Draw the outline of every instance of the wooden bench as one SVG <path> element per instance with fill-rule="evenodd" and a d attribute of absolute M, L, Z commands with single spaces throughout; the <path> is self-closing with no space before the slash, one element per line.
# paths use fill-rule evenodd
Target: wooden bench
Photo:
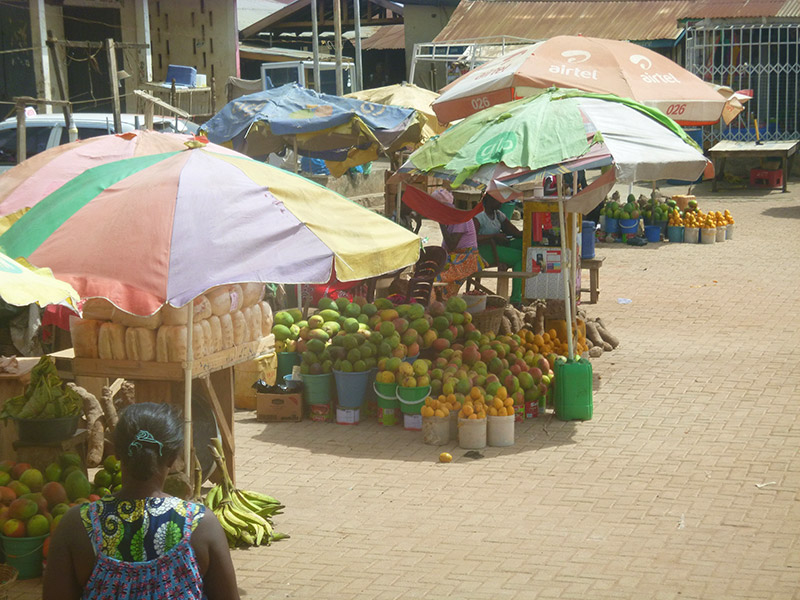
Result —
<path fill-rule="evenodd" d="M 509 299 L 509 280 L 516 278 L 523 279 L 527 279 L 537 275 L 531 272 L 521 271 L 499 270 L 495 271 L 491 270 L 483 270 L 475 273 L 467 278 L 467 291 L 471 286 L 490 295 L 495 293 L 481 284 L 481 279 L 498 279 L 496 295 Z"/>
<path fill-rule="evenodd" d="M 595 258 L 589 259 L 581 259 L 581 270 L 589 270 L 589 287 L 587 288 L 581 287 L 580 292 L 589 292 L 590 296 L 590 303 L 594 304 L 597 303 L 599 295 L 599 270 L 606 258 L 597 256 Z"/>

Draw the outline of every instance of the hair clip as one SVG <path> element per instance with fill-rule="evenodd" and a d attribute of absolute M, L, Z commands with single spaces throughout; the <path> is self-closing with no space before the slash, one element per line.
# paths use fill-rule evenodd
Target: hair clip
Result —
<path fill-rule="evenodd" d="M 134 447 L 141 449 L 142 447 L 141 442 L 156 444 L 159 446 L 159 455 L 162 456 L 163 445 L 160 441 L 156 440 L 148 430 L 139 430 L 133 441 L 129 444 L 128 455 L 132 456 Z"/>

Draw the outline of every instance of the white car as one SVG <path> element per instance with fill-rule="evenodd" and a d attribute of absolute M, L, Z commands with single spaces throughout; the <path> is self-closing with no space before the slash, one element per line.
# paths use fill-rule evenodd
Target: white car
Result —
<path fill-rule="evenodd" d="M 69 134 L 62 111 L 56 113 L 35 115 L 26 118 L 26 157 L 29 158 L 47 149 L 69 142 Z M 115 133 L 113 115 L 106 113 L 73 113 L 73 118 L 78 130 L 78 140 L 97 136 Z M 15 116 L 0 122 L 0 174 L 17 164 L 17 122 Z M 196 124 L 180 119 L 162 116 L 154 116 L 154 129 L 161 132 L 196 133 L 198 128 Z M 121 114 L 122 132 L 128 132 L 144 126 L 144 115 Z"/>

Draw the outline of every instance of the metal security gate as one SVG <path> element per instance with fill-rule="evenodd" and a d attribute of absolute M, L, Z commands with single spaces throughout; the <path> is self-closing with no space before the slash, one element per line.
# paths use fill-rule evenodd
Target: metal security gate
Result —
<path fill-rule="evenodd" d="M 712 25 L 699 23 L 686 28 L 686 68 L 706 81 L 731 87 L 734 91 L 746 88 L 753 91 L 753 98 L 745 104 L 745 110 L 727 126 L 723 123 L 704 128 L 704 142 L 712 144 L 721 139 L 736 140 L 756 140 L 756 119 L 760 138 L 770 140 L 800 139 L 800 125 L 797 112 L 800 65 L 800 24 L 738 25 Z"/>

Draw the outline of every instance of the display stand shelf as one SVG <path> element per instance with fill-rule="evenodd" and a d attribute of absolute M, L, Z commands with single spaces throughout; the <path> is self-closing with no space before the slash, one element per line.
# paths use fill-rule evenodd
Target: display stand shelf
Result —
<path fill-rule="evenodd" d="M 198 383 L 208 400 L 218 425 L 224 448 L 228 471 L 235 482 L 234 403 L 234 365 L 274 352 L 275 346 L 274 335 L 269 335 L 258 340 L 239 345 L 192 361 L 192 379 Z M 187 362 L 150 362 L 126 360 L 120 361 L 80 358 L 75 357 L 72 362 L 73 372 L 75 376 L 109 378 L 123 378 L 135 384 L 137 401 L 169 402 L 182 407 L 184 402 L 184 371 Z"/>

